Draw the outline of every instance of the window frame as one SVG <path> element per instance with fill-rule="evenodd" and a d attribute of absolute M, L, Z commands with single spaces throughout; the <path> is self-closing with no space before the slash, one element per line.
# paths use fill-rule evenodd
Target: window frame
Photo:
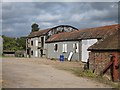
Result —
<path fill-rule="evenodd" d="M 79 52 L 79 44 L 78 43 L 74 43 L 73 46 L 73 48 L 76 54 L 77 53 Z"/>
<path fill-rule="evenodd" d="M 54 44 L 54 52 L 58 52 L 58 44 Z"/>
<path fill-rule="evenodd" d="M 33 46 L 33 40 L 31 40 L 31 46 Z"/>
<path fill-rule="evenodd" d="M 38 45 L 38 40 L 35 40 L 35 43 L 37 47 Z"/>
<path fill-rule="evenodd" d="M 63 53 L 67 53 L 67 44 L 65 42 L 62 46 L 62 51 Z"/>

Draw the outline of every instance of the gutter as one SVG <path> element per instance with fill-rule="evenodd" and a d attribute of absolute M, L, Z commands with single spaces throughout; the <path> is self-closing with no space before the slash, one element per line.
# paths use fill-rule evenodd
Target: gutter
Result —
<path fill-rule="evenodd" d="M 70 41 L 80 41 L 80 39 L 72 39 L 68 40 L 61 40 L 51 41 L 47 41 L 44 43 L 50 43 L 59 42 Z"/>

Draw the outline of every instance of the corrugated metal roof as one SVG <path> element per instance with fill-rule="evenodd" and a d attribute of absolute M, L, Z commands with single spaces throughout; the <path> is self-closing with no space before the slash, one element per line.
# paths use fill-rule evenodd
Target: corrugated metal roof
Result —
<path fill-rule="evenodd" d="M 114 34 L 118 29 L 118 24 L 114 25 L 104 26 L 101 27 L 91 28 L 75 31 L 71 32 L 66 32 L 53 35 L 46 41 L 48 42 L 63 41 L 66 40 L 73 40 L 88 39 L 103 38 L 105 38 L 110 35 Z"/>

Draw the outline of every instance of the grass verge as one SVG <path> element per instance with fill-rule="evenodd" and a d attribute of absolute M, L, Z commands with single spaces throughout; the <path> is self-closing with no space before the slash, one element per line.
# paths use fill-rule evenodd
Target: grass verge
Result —
<path fill-rule="evenodd" d="M 61 66 L 62 65 L 57 65 L 58 70 L 59 69 L 68 71 L 74 74 L 79 77 L 83 77 L 88 78 L 95 81 L 108 85 L 113 87 L 114 88 L 119 88 L 119 90 L 120 90 L 120 84 L 117 83 L 119 82 L 114 82 L 103 76 L 103 77 L 97 75 L 90 70 L 82 70 L 84 69 L 76 66 L 74 66 L 68 67 L 63 65 Z"/>

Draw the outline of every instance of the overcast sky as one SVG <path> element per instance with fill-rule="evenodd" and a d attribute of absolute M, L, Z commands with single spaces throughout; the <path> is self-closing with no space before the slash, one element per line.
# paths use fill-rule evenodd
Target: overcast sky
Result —
<path fill-rule="evenodd" d="M 34 22 L 35 23 L 39 24 L 40 29 L 45 29 L 51 27 L 52 27 L 63 24 L 73 26 L 77 28 L 86 28 L 102 26 L 106 25 L 117 24 L 118 22 L 118 8 L 117 3 L 113 2 L 73 2 L 33 2 L 3 2 L 2 5 L 2 29 L 3 35 L 11 36 L 12 37 L 16 37 L 25 36 L 29 34 L 31 30 L 31 26 Z"/>

